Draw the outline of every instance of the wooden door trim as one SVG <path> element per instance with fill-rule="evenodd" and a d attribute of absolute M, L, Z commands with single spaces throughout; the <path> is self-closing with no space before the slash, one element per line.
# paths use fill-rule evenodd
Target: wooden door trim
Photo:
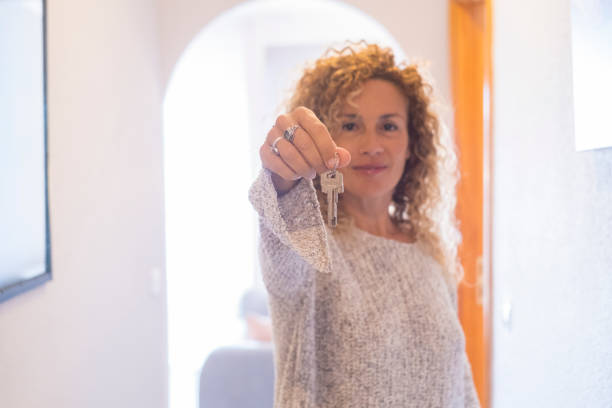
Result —
<path fill-rule="evenodd" d="M 457 216 L 463 239 L 458 251 L 464 271 L 464 280 L 459 286 L 459 317 L 466 336 L 466 349 L 472 368 L 473 377 L 482 407 L 490 407 L 490 374 L 492 327 L 491 296 L 492 273 L 491 268 L 492 188 L 492 78 L 492 0 L 449 0 L 449 19 L 451 79 L 454 114 L 454 134 L 459 156 L 460 179 L 457 189 Z"/>

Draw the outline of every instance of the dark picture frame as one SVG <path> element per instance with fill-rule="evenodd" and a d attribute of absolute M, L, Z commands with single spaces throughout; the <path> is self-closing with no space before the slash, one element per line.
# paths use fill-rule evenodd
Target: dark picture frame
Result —
<path fill-rule="evenodd" d="M 5 142 L 8 146 L 5 151 L 14 152 L 29 152 L 22 157 L 12 157 L 8 164 L 0 164 L 0 170 L 6 175 L 0 181 L 0 210 L 7 212 L 0 215 L 0 242 L 9 243 L 11 248 L 0 254 L 0 303 L 51 280 L 52 276 L 48 189 L 48 131 L 47 108 L 47 0 L 10 0 L 3 3 L 0 11 L 9 14 L 4 17 L 10 23 L 0 28 L 7 41 L 20 41 L 19 33 L 24 25 L 11 24 L 20 17 L 32 13 L 32 21 L 36 22 L 41 9 L 42 13 L 40 21 L 40 37 L 42 53 L 40 67 L 42 78 L 41 96 L 36 93 L 36 87 L 41 79 L 36 67 L 8 66 L 12 64 L 21 64 L 29 58 L 8 58 L 0 57 L 7 66 L 0 70 L 0 75 L 8 75 L 4 78 L 5 84 L 15 83 L 20 84 L 25 83 L 27 89 L 14 88 L 0 94 L 0 98 L 8 98 L 4 101 L 0 100 L 0 107 L 9 107 L 10 122 L 4 129 L 0 128 L 5 135 L 0 137 L 0 150 Z M 36 126 L 20 126 L 18 122 L 24 115 L 24 107 L 35 112 L 33 121 L 38 121 Z M 24 32 L 24 44 L 34 44 L 37 40 L 38 25 L 34 22 L 32 32 Z M 40 139 L 30 131 L 31 128 L 42 129 Z M 24 49 L 23 53 L 33 52 L 33 60 L 38 62 L 37 51 Z M 32 140 L 36 143 L 39 139 L 43 144 L 29 150 Z M 32 267 L 21 259 L 34 259 Z M 28 95 L 36 95 L 29 107 Z M 29 131 L 26 135 L 18 134 L 24 127 Z M 19 80 L 12 82 L 11 74 L 19 76 Z M 27 75 L 33 75 L 34 80 L 28 82 Z M 33 179 L 40 183 L 23 183 Z M 19 163 L 14 170 L 10 163 Z M 36 200 L 23 200 L 32 196 Z M 5 51 L 14 49 L 7 45 Z M 44 193 L 37 189 L 42 185 Z M 28 245 L 18 246 L 24 241 Z M 26 145 L 14 148 L 21 143 Z M 40 214 L 44 207 L 44 215 Z M 27 215 L 34 214 L 33 218 Z"/>

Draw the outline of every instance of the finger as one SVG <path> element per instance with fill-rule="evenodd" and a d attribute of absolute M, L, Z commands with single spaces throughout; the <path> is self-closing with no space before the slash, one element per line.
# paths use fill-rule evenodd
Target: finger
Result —
<path fill-rule="evenodd" d="M 337 151 L 339 160 L 338 167 L 339 168 L 345 167 L 349 165 L 351 161 L 351 157 L 350 152 L 346 149 L 338 146 Z"/>
<path fill-rule="evenodd" d="M 290 181 L 299 179 L 301 177 L 283 161 L 281 157 L 276 155 L 267 144 L 263 144 L 260 149 L 260 157 L 262 161 L 262 166 L 275 173 L 284 179 Z"/>
<path fill-rule="evenodd" d="M 298 127 L 295 132 L 293 144 L 303 157 L 308 164 L 318 173 L 320 173 L 328 170 L 311 136 L 304 130 L 300 127 Z"/>
<path fill-rule="evenodd" d="M 335 154 L 337 147 L 331 136 L 327 128 L 316 116 L 311 110 L 304 107 L 297 107 L 291 114 L 292 117 L 296 119 L 298 123 L 312 139 L 318 151 L 322 161 L 326 166 L 329 169 L 333 168 L 336 160 Z"/>
<path fill-rule="evenodd" d="M 284 139 L 280 139 L 276 144 L 277 149 L 280 157 L 285 164 L 292 169 L 293 172 L 299 176 L 306 178 L 313 178 L 316 174 L 313 168 L 305 160 L 293 145 Z M 276 136 L 279 132 L 278 130 L 272 129 L 269 133 L 268 141 L 271 137 L 275 137 L 272 142 L 280 136 Z M 269 144 L 268 149 L 275 156 L 277 155 L 271 151 L 270 147 L 272 143 Z M 269 153 L 265 155 L 269 158 Z"/>
<path fill-rule="evenodd" d="M 283 139 L 277 143 L 277 146 L 287 144 L 293 147 L 299 154 L 302 160 L 298 158 L 287 157 L 281 153 L 282 158 L 289 163 L 302 177 L 313 178 L 319 172 L 326 170 L 318 151 L 310 136 L 299 126 L 294 132 L 293 143 Z M 277 119 L 276 123 L 269 135 L 269 140 L 276 140 L 276 138 L 283 135 L 285 130 L 296 124 L 296 121 L 288 115 L 280 115 Z M 285 150 L 289 155 L 294 152 L 290 149 Z M 306 170 L 301 167 L 304 162 L 308 167 Z"/>
<path fill-rule="evenodd" d="M 285 124 L 290 122 L 291 119 L 286 115 L 279 115 L 276 120 L 275 124 L 274 124 L 268 133 L 266 139 L 266 144 L 271 145 L 276 138 L 280 136 L 283 136 L 283 132 Z"/>

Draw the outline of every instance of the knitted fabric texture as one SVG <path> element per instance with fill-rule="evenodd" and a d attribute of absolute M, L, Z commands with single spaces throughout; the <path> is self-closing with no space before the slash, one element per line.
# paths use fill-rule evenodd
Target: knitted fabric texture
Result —
<path fill-rule="evenodd" d="M 263 277 L 268 293 L 273 328 L 275 371 L 275 408 L 346 407 L 480 407 L 465 350 L 465 338 L 457 316 L 456 292 L 447 285 L 439 265 L 418 244 L 408 244 L 372 235 L 351 225 L 341 230 L 330 229 L 325 225 L 312 181 L 303 179 L 285 195 L 278 197 L 271 180 L 271 173 L 264 168 L 249 190 L 249 197 L 260 218 L 260 257 Z"/>

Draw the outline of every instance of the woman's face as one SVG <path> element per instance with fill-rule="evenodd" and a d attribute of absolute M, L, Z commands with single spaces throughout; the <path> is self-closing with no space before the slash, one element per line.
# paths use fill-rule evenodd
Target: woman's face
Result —
<path fill-rule="evenodd" d="M 340 129 L 333 134 L 337 145 L 349 150 L 352 159 L 348 166 L 340 170 L 343 175 L 345 194 L 351 194 L 360 199 L 386 199 L 390 202 L 394 189 L 401 177 L 409 154 L 407 124 L 407 101 L 393 83 L 379 79 L 373 79 L 365 82 L 361 93 L 353 99 L 354 105 L 346 104 L 342 112 Z"/>

